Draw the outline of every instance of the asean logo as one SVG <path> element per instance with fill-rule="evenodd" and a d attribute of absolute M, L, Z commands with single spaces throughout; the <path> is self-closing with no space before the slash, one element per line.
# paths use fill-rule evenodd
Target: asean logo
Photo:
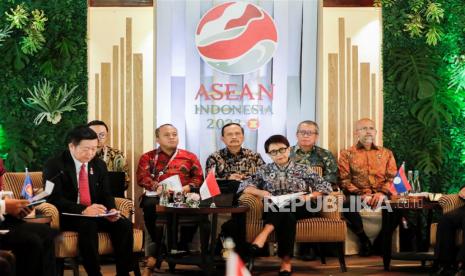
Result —
<path fill-rule="evenodd" d="M 248 120 L 247 125 L 249 129 L 254 130 L 258 129 L 259 125 L 259 123 L 258 119 L 253 118 Z"/>
<path fill-rule="evenodd" d="M 273 20 L 266 11 L 253 4 L 245 2 L 228 2 L 215 6 L 204 14 L 199 23 L 196 30 L 195 41 L 199 54 L 205 62 L 215 69 L 223 73 L 236 75 L 249 73 L 258 69 L 270 61 L 277 47 L 277 32 L 275 24 Z"/>

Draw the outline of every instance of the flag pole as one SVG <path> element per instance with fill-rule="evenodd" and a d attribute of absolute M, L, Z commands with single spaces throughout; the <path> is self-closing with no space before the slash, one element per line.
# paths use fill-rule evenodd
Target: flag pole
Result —
<path fill-rule="evenodd" d="M 216 196 L 213 196 L 212 198 L 212 202 L 210 206 L 210 208 L 216 208 L 215 199 Z"/>
<path fill-rule="evenodd" d="M 215 199 L 216 196 L 213 196 L 212 198 L 212 202 L 210 206 L 210 208 L 216 208 Z M 211 172 L 212 170 L 216 179 L 216 165 L 215 165 L 211 168 Z"/>

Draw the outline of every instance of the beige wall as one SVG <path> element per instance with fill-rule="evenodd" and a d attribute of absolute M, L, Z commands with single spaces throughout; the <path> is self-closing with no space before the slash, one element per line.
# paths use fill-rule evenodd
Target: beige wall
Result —
<path fill-rule="evenodd" d="M 153 148 L 154 114 L 153 100 L 154 94 L 154 7 L 138 8 L 94 8 L 90 7 L 88 10 L 88 49 L 89 93 L 88 95 L 89 111 L 88 119 L 92 120 L 96 118 L 95 109 L 95 74 L 100 72 L 100 64 L 103 62 L 112 62 L 112 45 L 119 45 L 121 37 L 125 37 L 126 25 L 126 18 L 131 16 L 133 29 L 133 53 L 143 53 L 143 106 L 144 122 L 143 126 L 144 140 L 144 150 L 149 150 Z"/>
<path fill-rule="evenodd" d="M 319 61 L 318 76 L 317 107 L 317 119 L 320 123 L 320 144 L 327 149 L 329 145 L 328 133 L 331 126 L 338 126 L 338 122 L 329 122 L 328 115 L 330 108 L 335 108 L 329 106 L 328 91 L 329 80 L 328 67 L 328 54 L 332 53 L 339 54 L 339 18 L 344 18 L 345 28 L 345 38 L 351 38 L 351 45 L 358 45 L 358 56 L 359 62 L 366 62 L 370 63 L 370 77 L 372 73 L 376 74 L 376 92 L 373 99 L 374 105 L 370 104 L 369 109 L 376 114 L 375 119 L 378 130 L 378 144 L 382 144 L 382 101 L 381 46 L 381 10 L 378 8 L 326 8 L 320 7 L 319 20 L 319 44 L 318 57 Z M 353 129 L 351 127 L 353 123 L 357 118 L 349 114 L 342 114 L 347 116 L 348 132 L 352 133 Z M 347 139 L 343 143 L 339 143 L 337 151 L 351 144 L 354 140 Z M 347 79 L 352 77 L 345 72 L 346 88 L 347 86 Z M 350 104 L 346 103 L 345 112 Z M 359 97 L 359 107 L 362 104 Z M 360 82 L 358 85 L 360 92 Z M 341 92 L 339 88 L 338 93 Z"/>

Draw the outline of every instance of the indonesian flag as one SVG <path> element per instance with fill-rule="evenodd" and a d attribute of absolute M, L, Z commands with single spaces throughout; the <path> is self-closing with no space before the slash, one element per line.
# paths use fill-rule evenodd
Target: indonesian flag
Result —
<path fill-rule="evenodd" d="M 233 251 L 230 253 L 226 263 L 226 276 L 251 276 L 251 274 L 247 269 L 243 262 L 240 258 L 238 254 Z"/>
<path fill-rule="evenodd" d="M 390 190 L 393 195 L 395 195 L 406 192 L 410 190 L 411 190 L 411 186 L 406 177 L 404 169 L 404 164 L 402 164 L 398 171 L 398 172 L 390 186 Z"/>
<path fill-rule="evenodd" d="M 220 194 L 221 193 L 217 182 L 213 170 L 210 170 L 208 174 L 200 188 L 200 195 L 202 200 L 210 198 Z"/>

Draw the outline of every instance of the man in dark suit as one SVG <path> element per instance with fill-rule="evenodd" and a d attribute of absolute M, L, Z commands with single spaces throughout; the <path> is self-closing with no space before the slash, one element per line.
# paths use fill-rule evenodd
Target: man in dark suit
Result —
<path fill-rule="evenodd" d="M 435 255 L 440 269 L 433 275 L 446 275 L 444 276 L 453 275 L 458 276 L 465 275 L 465 206 L 462 206 L 444 214 L 440 219 L 437 227 L 436 240 Z M 456 244 L 456 235 L 458 229 L 462 229 L 462 244 Z M 459 190 L 458 196 L 463 200 L 465 200 L 465 186 Z M 461 263 L 461 264 L 457 272 L 457 263 Z"/>
<path fill-rule="evenodd" d="M 7 233 L 0 234 L 0 249 L 8 250 L 12 250 L 15 255 L 16 263 L 16 275 L 36 275 L 51 276 L 56 275 L 54 245 L 54 234 L 48 225 L 43 224 L 29 223 L 24 222 L 22 218 L 30 213 L 32 209 L 27 207 L 29 200 L 13 199 L 0 199 L 0 229 Z"/>
<path fill-rule="evenodd" d="M 127 219 L 120 216 L 119 211 L 114 215 L 102 218 L 92 217 L 116 211 L 114 198 L 110 193 L 108 185 L 108 176 L 105 163 L 98 158 L 94 158 L 97 151 L 98 141 L 97 134 L 87 126 L 78 126 L 69 132 L 67 137 L 68 149 L 48 161 L 43 169 L 44 181 L 49 180 L 55 183 L 54 189 L 48 200 L 57 207 L 60 213 L 69 213 L 86 215 L 84 217 L 60 215 L 60 230 L 76 231 L 79 235 L 78 240 L 79 251 L 82 258 L 84 267 L 88 275 L 102 275 L 100 271 L 98 248 L 98 231 L 104 231 L 110 234 L 116 260 L 116 269 L 117 275 L 129 275 L 129 271 L 133 269 L 133 236 L 132 223 Z"/>
<path fill-rule="evenodd" d="M 54 243 L 55 232 L 49 226 L 44 224 L 27 223 L 21 219 L 33 210 L 27 207 L 30 201 L 21 199 L 10 199 L 8 198 L 2 199 L 3 195 L 0 198 L 0 227 L 5 233 L 0 235 L 0 249 L 8 250 L 12 250 L 15 256 L 16 262 L 16 275 L 38 275 L 51 276 L 56 275 Z M 1 262 L 0 275 L 15 275 L 14 271 L 14 267 L 8 267 L 12 260 L 8 260 L 8 254 L 4 254 L 0 253 Z M 0 184 L 6 171 L 3 165 L 3 160 L 0 158 Z"/>

